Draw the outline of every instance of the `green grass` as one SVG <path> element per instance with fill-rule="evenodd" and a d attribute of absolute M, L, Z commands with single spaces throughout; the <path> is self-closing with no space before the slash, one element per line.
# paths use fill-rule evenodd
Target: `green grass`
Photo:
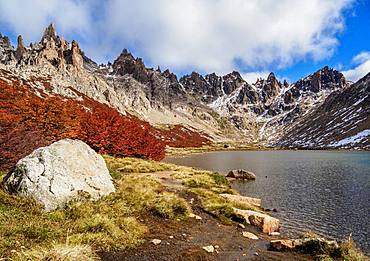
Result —
<path fill-rule="evenodd" d="M 233 205 L 227 200 L 222 197 L 218 194 L 207 189 L 201 188 L 192 188 L 194 189 L 190 189 L 190 192 L 194 193 L 198 196 L 201 201 L 202 208 L 207 212 L 213 215 L 221 221 L 221 222 L 226 223 L 230 223 L 231 220 L 234 216 Z"/>
<path fill-rule="evenodd" d="M 324 241 L 314 240 L 320 237 L 312 232 L 308 232 L 303 235 L 303 238 L 308 238 L 313 240 L 306 243 L 301 247 L 300 246 L 300 250 L 306 253 L 316 256 L 316 259 L 322 261 L 340 260 L 347 261 L 365 261 L 370 259 L 364 255 L 357 247 L 351 236 L 345 241 L 339 244 L 339 248 Z"/>
<path fill-rule="evenodd" d="M 19 258 L 26 252 L 30 255 L 38 255 L 33 252 L 25 251 L 29 249 L 40 249 L 39 254 L 48 253 L 53 250 L 55 246 L 67 245 L 73 248 L 80 245 L 90 247 L 95 251 L 117 251 L 135 247 L 142 243 L 145 235 L 148 231 L 145 225 L 139 222 L 135 217 L 142 214 L 149 215 L 156 215 L 162 218 L 171 219 L 186 219 L 190 212 L 190 208 L 185 200 L 173 193 L 166 192 L 164 187 L 155 179 L 149 176 L 119 175 L 113 180 L 117 191 L 100 200 L 93 202 L 81 195 L 80 201 L 70 202 L 63 208 L 48 212 L 44 212 L 41 206 L 31 199 L 17 197 L 9 194 L 0 188 L 0 257 Z"/>
<path fill-rule="evenodd" d="M 104 158 L 112 176 L 117 176 L 123 173 L 151 173 L 159 171 L 172 170 L 176 165 L 154 161 L 135 158 L 115 158 L 111 156 L 105 155 L 104 154 Z"/>

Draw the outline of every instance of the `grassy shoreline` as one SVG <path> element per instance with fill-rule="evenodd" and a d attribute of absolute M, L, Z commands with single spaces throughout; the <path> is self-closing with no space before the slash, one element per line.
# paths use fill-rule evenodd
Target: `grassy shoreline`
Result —
<path fill-rule="evenodd" d="M 217 223 L 211 227 L 206 227 L 206 233 L 219 229 L 229 229 L 231 223 L 235 225 L 233 207 L 262 211 L 250 205 L 237 204 L 220 196 L 221 193 L 238 194 L 238 192 L 232 189 L 228 181 L 224 176 L 214 172 L 160 162 L 133 158 L 116 158 L 109 156 L 104 156 L 108 168 L 112 176 L 117 191 L 98 201 L 92 201 L 84 195 L 77 201 L 70 202 L 65 207 L 49 212 L 44 212 L 41 206 L 31 199 L 17 197 L 9 194 L 0 186 L 0 256 L 9 260 L 100 260 L 102 253 L 122 253 L 123 256 L 144 245 L 148 247 L 148 239 L 153 237 L 152 232 L 153 226 L 173 224 L 175 232 L 182 227 L 193 225 L 194 213 L 202 214 L 206 224 Z M 300 254 L 287 254 L 282 255 L 289 260 L 295 260 Z M 232 230 L 242 243 L 245 240 L 236 229 L 231 226 Z M 201 245 L 196 246 L 205 255 Z M 351 260 L 367 260 L 365 259 L 347 259 Z M 363 257 L 355 250 L 356 255 Z M 270 252 L 265 255 L 275 255 Z M 351 251 L 356 248 L 351 247 Z"/>
<path fill-rule="evenodd" d="M 279 147 L 265 146 L 254 144 L 225 143 L 214 143 L 210 145 L 205 145 L 201 147 L 192 147 L 182 148 L 166 147 L 166 156 L 175 157 L 180 156 L 184 156 L 194 154 L 198 154 L 210 152 L 231 151 L 298 151 L 296 150 L 305 151 L 317 150 L 322 151 L 370 151 L 368 150 L 346 149 L 322 148 L 297 148 Z"/>

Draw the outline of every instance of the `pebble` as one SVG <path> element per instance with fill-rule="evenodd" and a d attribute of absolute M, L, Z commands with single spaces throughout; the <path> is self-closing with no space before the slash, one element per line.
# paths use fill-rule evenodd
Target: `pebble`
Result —
<path fill-rule="evenodd" d="M 215 250 L 214 246 L 210 245 L 208 246 L 204 246 L 203 248 L 206 252 L 211 253 L 213 253 Z"/>
<path fill-rule="evenodd" d="M 258 252 L 255 252 L 254 255 L 257 256 L 259 255 Z"/>
<path fill-rule="evenodd" d="M 189 216 L 190 218 L 194 218 L 198 220 L 201 220 L 203 218 L 198 215 L 196 215 L 192 213 L 190 213 Z"/>
<path fill-rule="evenodd" d="M 170 239 L 173 239 L 175 237 L 173 236 L 169 236 Z"/>
<path fill-rule="evenodd" d="M 278 236 L 281 234 L 278 232 L 272 232 L 268 234 L 271 236 Z"/>
<path fill-rule="evenodd" d="M 260 239 L 254 234 L 249 232 L 243 231 L 245 232 L 242 232 L 243 237 L 244 237 L 251 239 L 256 240 Z"/>
<path fill-rule="evenodd" d="M 240 223 L 239 222 L 238 226 L 243 229 L 245 229 L 245 225 Z"/>
<path fill-rule="evenodd" d="M 154 239 L 150 242 L 153 243 L 154 245 L 158 245 L 162 242 L 161 241 L 160 239 Z"/>

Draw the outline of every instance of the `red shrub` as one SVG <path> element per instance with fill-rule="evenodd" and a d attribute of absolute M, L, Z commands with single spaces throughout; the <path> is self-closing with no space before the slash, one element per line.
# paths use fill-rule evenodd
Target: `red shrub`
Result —
<path fill-rule="evenodd" d="M 130 115 L 124 116 L 114 109 L 106 105 L 93 100 L 71 88 L 76 94 L 83 98 L 82 100 L 68 99 L 57 95 L 51 96 L 44 93 L 40 90 L 36 91 L 27 84 L 22 84 L 13 77 L 11 84 L 0 79 L 0 169 L 9 169 L 21 158 L 30 153 L 36 148 L 47 145 L 64 138 L 72 138 L 82 140 L 91 146 L 95 151 L 116 156 L 128 156 L 158 160 L 164 158 L 166 145 L 177 147 L 198 147 L 210 142 L 208 137 L 177 124 L 172 130 L 159 130 L 154 128 L 146 122 Z"/>
<path fill-rule="evenodd" d="M 10 84 L 0 80 L 0 169 L 10 168 L 18 160 L 39 147 L 48 145 L 55 141 L 65 138 L 75 138 L 83 140 L 98 152 L 119 156 L 131 156 L 159 160 L 164 157 L 165 144 L 150 133 L 155 130 L 150 125 L 134 117 L 122 115 L 112 108 L 85 97 L 83 102 L 70 99 L 65 99 L 59 96 L 46 96 L 42 98 L 36 95 L 29 86 L 14 82 Z"/>

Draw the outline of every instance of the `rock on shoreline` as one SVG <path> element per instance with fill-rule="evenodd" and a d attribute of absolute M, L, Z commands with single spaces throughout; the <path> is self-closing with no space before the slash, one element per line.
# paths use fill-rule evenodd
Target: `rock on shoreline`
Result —
<path fill-rule="evenodd" d="M 253 173 L 249 171 L 241 169 L 236 169 L 238 170 L 233 170 L 229 171 L 229 172 L 226 177 L 228 178 L 232 178 L 246 180 L 254 180 L 256 179 L 256 175 Z"/>

